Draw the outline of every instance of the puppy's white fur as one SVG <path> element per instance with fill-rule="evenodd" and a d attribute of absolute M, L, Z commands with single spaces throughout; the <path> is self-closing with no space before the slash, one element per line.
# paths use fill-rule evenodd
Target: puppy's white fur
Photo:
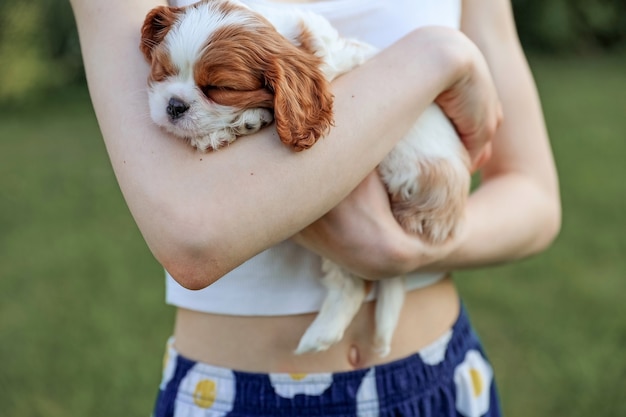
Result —
<path fill-rule="evenodd" d="M 210 46 L 207 41 L 216 30 L 226 25 L 258 25 L 255 12 L 261 13 L 289 41 L 298 47 L 304 30 L 309 32 L 308 40 L 315 54 L 323 60 L 321 69 L 327 79 L 331 80 L 363 63 L 378 51 L 371 46 L 356 40 L 342 38 L 326 19 L 313 13 L 291 10 L 267 8 L 251 10 L 235 0 L 213 0 L 185 10 L 170 29 L 164 40 L 171 61 L 177 70 L 177 74 L 162 81 L 150 83 L 149 101 L 152 119 L 174 135 L 190 138 L 191 144 L 201 150 L 216 149 L 234 140 L 238 136 L 255 132 L 272 120 L 272 114 L 265 108 L 243 109 L 207 102 L 194 80 L 194 65 Z M 390 193 L 395 215 L 408 232 L 419 234 L 427 241 L 434 244 L 442 243 L 456 233 L 462 222 L 462 213 L 469 187 L 470 178 L 468 168 L 469 158 L 452 125 L 437 105 L 433 104 L 422 114 L 409 132 L 379 165 L 379 172 Z M 328 292 L 319 314 L 303 336 L 296 350 L 297 354 L 324 350 L 340 340 L 366 296 L 364 282 L 330 260 L 323 260 L 324 277 L 322 281 Z M 374 348 L 382 357 L 390 352 L 393 333 L 399 317 L 405 293 L 405 284 L 402 276 L 379 281 L 376 311 L 376 329 Z M 183 119 L 173 121 L 169 118 L 165 110 L 171 97 L 180 98 L 191 106 Z"/>

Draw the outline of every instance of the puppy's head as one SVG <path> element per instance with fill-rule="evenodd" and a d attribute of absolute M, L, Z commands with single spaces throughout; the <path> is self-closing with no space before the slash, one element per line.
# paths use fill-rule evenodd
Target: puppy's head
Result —
<path fill-rule="evenodd" d="M 207 0 L 184 8 L 158 6 L 147 15 L 142 30 L 141 50 L 151 66 L 149 78 L 149 100 L 151 116 L 157 124 L 179 137 L 192 137 L 205 136 L 214 130 L 228 127 L 247 110 L 261 108 L 273 109 L 279 139 L 296 150 L 309 149 L 332 125 L 332 96 L 329 85 L 320 70 L 321 60 L 303 47 L 296 47 L 279 34 L 266 19 L 242 5 L 230 0 Z"/>

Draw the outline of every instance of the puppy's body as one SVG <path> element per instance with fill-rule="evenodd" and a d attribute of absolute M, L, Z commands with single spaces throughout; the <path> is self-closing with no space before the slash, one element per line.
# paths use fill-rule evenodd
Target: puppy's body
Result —
<path fill-rule="evenodd" d="M 326 19 L 318 15 L 302 11 L 268 8 L 254 11 L 233 0 L 212 0 L 181 8 L 156 7 L 147 17 L 142 32 L 142 49 L 152 68 L 149 83 L 149 103 L 153 120 L 172 134 L 189 139 L 191 144 L 201 150 L 217 149 L 243 135 L 254 133 L 275 119 L 278 135 L 284 143 L 299 151 L 311 146 L 332 126 L 332 97 L 328 82 L 363 63 L 377 52 L 372 46 L 355 40 L 342 38 Z M 408 133 L 378 166 L 380 174 L 389 191 L 394 215 L 406 231 L 420 235 L 431 244 L 442 243 L 456 233 L 461 221 L 470 183 L 469 158 L 452 125 L 440 109 L 434 103 L 420 117 Z M 325 258 L 322 265 L 324 274 L 323 281 L 328 293 L 319 313 L 300 341 L 296 353 L 324 350 L 340 339 L 366 297 L 364 281 Z M 400 313 L 405 291 L 403 277 L 380 280 L 378 287 L 375 350 L 384 356 L 389 352 L 393 333 Z"/>

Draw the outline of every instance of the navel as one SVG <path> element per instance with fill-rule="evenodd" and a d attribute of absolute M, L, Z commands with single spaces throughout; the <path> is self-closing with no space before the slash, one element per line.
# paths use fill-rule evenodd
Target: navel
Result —
<path fill-rule="evenodd" d="M 356 368 L 354 369 L 361 367 L 359 366 L 361 361 L 360 354 L 358 347 L 355 345 L 351 345 L 348 352 L 348 361 L 351 367 Z"/>

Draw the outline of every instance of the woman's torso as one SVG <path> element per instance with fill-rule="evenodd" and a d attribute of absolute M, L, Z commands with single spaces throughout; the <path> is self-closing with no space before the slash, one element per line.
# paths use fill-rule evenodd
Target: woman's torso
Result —
<path fill-rule="evenodd" d="M 451 281 L 438 274 L 415 274 L 408 279 L 410 289 L 394 339 L 391 355 L 383 360 L 370 352 L 373 324 L 373 302 L 365 303 L 340 343 L 324 353 L 297 357 L 292 353 L 300 337 L 314 317 L 324 295 L 324 289 L 319 282 L 319 257 L 288 241 L 266 251 L 226 276 L 205 291 L 193 292 L 183 289 L 168 275 L 167 302 L 179 307 L 174 335 L 177 350 L 190 358 L 222 366 L 258 372 L 331 371 L 346 370 L 406 356 L 433 341 L 453 323 L 458 311 L 458 299 Z M 384 48 L 417 27 L 428 25 L 458 26 L 460 18 L 460 0 L 441 0 L 434 2 L 423 0 L 331 0 L 320 2 L 302 2 L 297 5 L 324 14 L 345 36 L 358 38 Z M 292 7 L 285 2 L 270 3 L 266 0 L 243 1 L 254 8 L 254 4 Z M 181 0 L 175 3 L 181 5 L 194 2 Z"/>

